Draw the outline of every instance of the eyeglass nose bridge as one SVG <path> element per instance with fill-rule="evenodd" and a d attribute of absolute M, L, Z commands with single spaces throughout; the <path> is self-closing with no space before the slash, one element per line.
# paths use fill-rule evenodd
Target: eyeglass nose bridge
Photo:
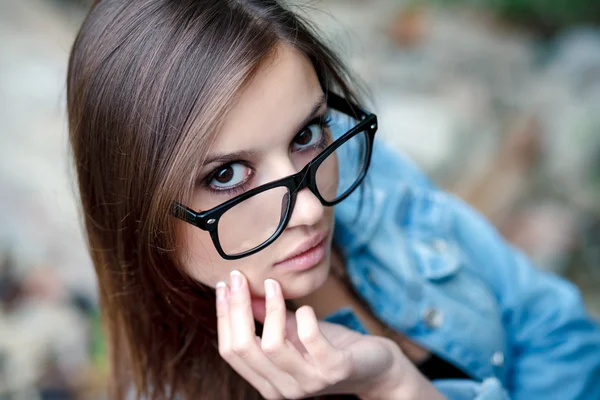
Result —
<path fill-rule="evenodd" d="M 307 166 L 292 176 L 293 187 L 289 188 L 293 190 L 291 190 L 292 197 L 296 197 L 297 193 L 304 189 L 308 187 L 311 192 L 318 198 L 321 196 L 316 192 L 316 185 L 313 184 L 313 175 L 311 172 L 310 165 Z"/>

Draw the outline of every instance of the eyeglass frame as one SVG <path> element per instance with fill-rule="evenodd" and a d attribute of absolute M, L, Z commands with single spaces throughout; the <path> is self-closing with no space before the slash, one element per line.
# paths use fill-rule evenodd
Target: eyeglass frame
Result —
<path fill-rule="evenodd" d="M 327 98 L 327 107 L 331 108 L 358 120 L 358 124 L 338 138 L 296 173 L 259 186 L 241 194 L 209 210 L 197 212 L 186 206 L 174 201 L 172 205 L 171 215 L 208 232 L 218 253 L 223 259 L 230 260 L 240 259 L 255 254 L 272 244 L 285 230 L 293 213 L 298 192 L 307 188 L 317 197 L 323 206 L 331 207 L 346 199 L 362 183 L 370 164 L 374 138 L 377 128 L 377 116 L 367 111 L 350 101 L 329 91 Z M 218 233 L 218 224 L 221 217 L 229 210 L 249 198 L 276 187 L 286 187 L 290 198 L 285 212 L 285 216 L 274 233 L 263 243 L 247 251 L 233 255 L 226 254 L 221 245 Z M 316 174 L 319 167 L 325 159 L 350 139 L 361 132 L 365 132 L 368 139 L 365 163 L 359 177 L 351 187 L 341 196 L 332 202 L 325 200 L 321 195 L 317 187 Z"/>

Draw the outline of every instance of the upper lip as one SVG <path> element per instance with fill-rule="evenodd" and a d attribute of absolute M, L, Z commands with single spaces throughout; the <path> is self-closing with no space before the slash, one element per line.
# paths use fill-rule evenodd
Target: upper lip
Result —
<path fill-rule="evenodd" d="M 295 250 L 289 253 L 289 254 L 275 264 L 279 264 L 289 260 L 315 247 L 326 239 L 328 235 L 327 231 L 316 233 L 307 238 L 301 243 L 297 246 Z"/>

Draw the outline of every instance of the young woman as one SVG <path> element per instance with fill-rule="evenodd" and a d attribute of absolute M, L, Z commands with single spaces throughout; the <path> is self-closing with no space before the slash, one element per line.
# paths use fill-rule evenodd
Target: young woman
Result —
<path fill-rule="evenodd" d="M 376 140 L 377 117 L 362 108 L 346 69 L 305 23 L 275 0 L 103 0 L 93 5 L 72 48 L 68 76 L 69 126 L 89 244 L 96 270 L 111 359 L 111 398 L 122 398 L 134 392 L 144 398 L 213 399 L 300 398 L 330 395 L 380 399 L 600 399 L 600 330 L 585 312 L 578 292 L 571 284 L 533 267 L 525 256 L 509 246 L 479 215 L 455 198 L 437 189 L 412 165 Z"/>

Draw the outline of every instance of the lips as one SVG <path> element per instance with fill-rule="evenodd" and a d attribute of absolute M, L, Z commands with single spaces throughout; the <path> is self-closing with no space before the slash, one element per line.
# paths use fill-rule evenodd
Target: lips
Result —
<path fill-rule="evenodd" d="M 306 239 L 296 247 L 297 248 L 275 264 L 282 264 L 314 248 L 323 242 L 328 236 L 329 232 L 325 231 L 314 234 Z"/>

